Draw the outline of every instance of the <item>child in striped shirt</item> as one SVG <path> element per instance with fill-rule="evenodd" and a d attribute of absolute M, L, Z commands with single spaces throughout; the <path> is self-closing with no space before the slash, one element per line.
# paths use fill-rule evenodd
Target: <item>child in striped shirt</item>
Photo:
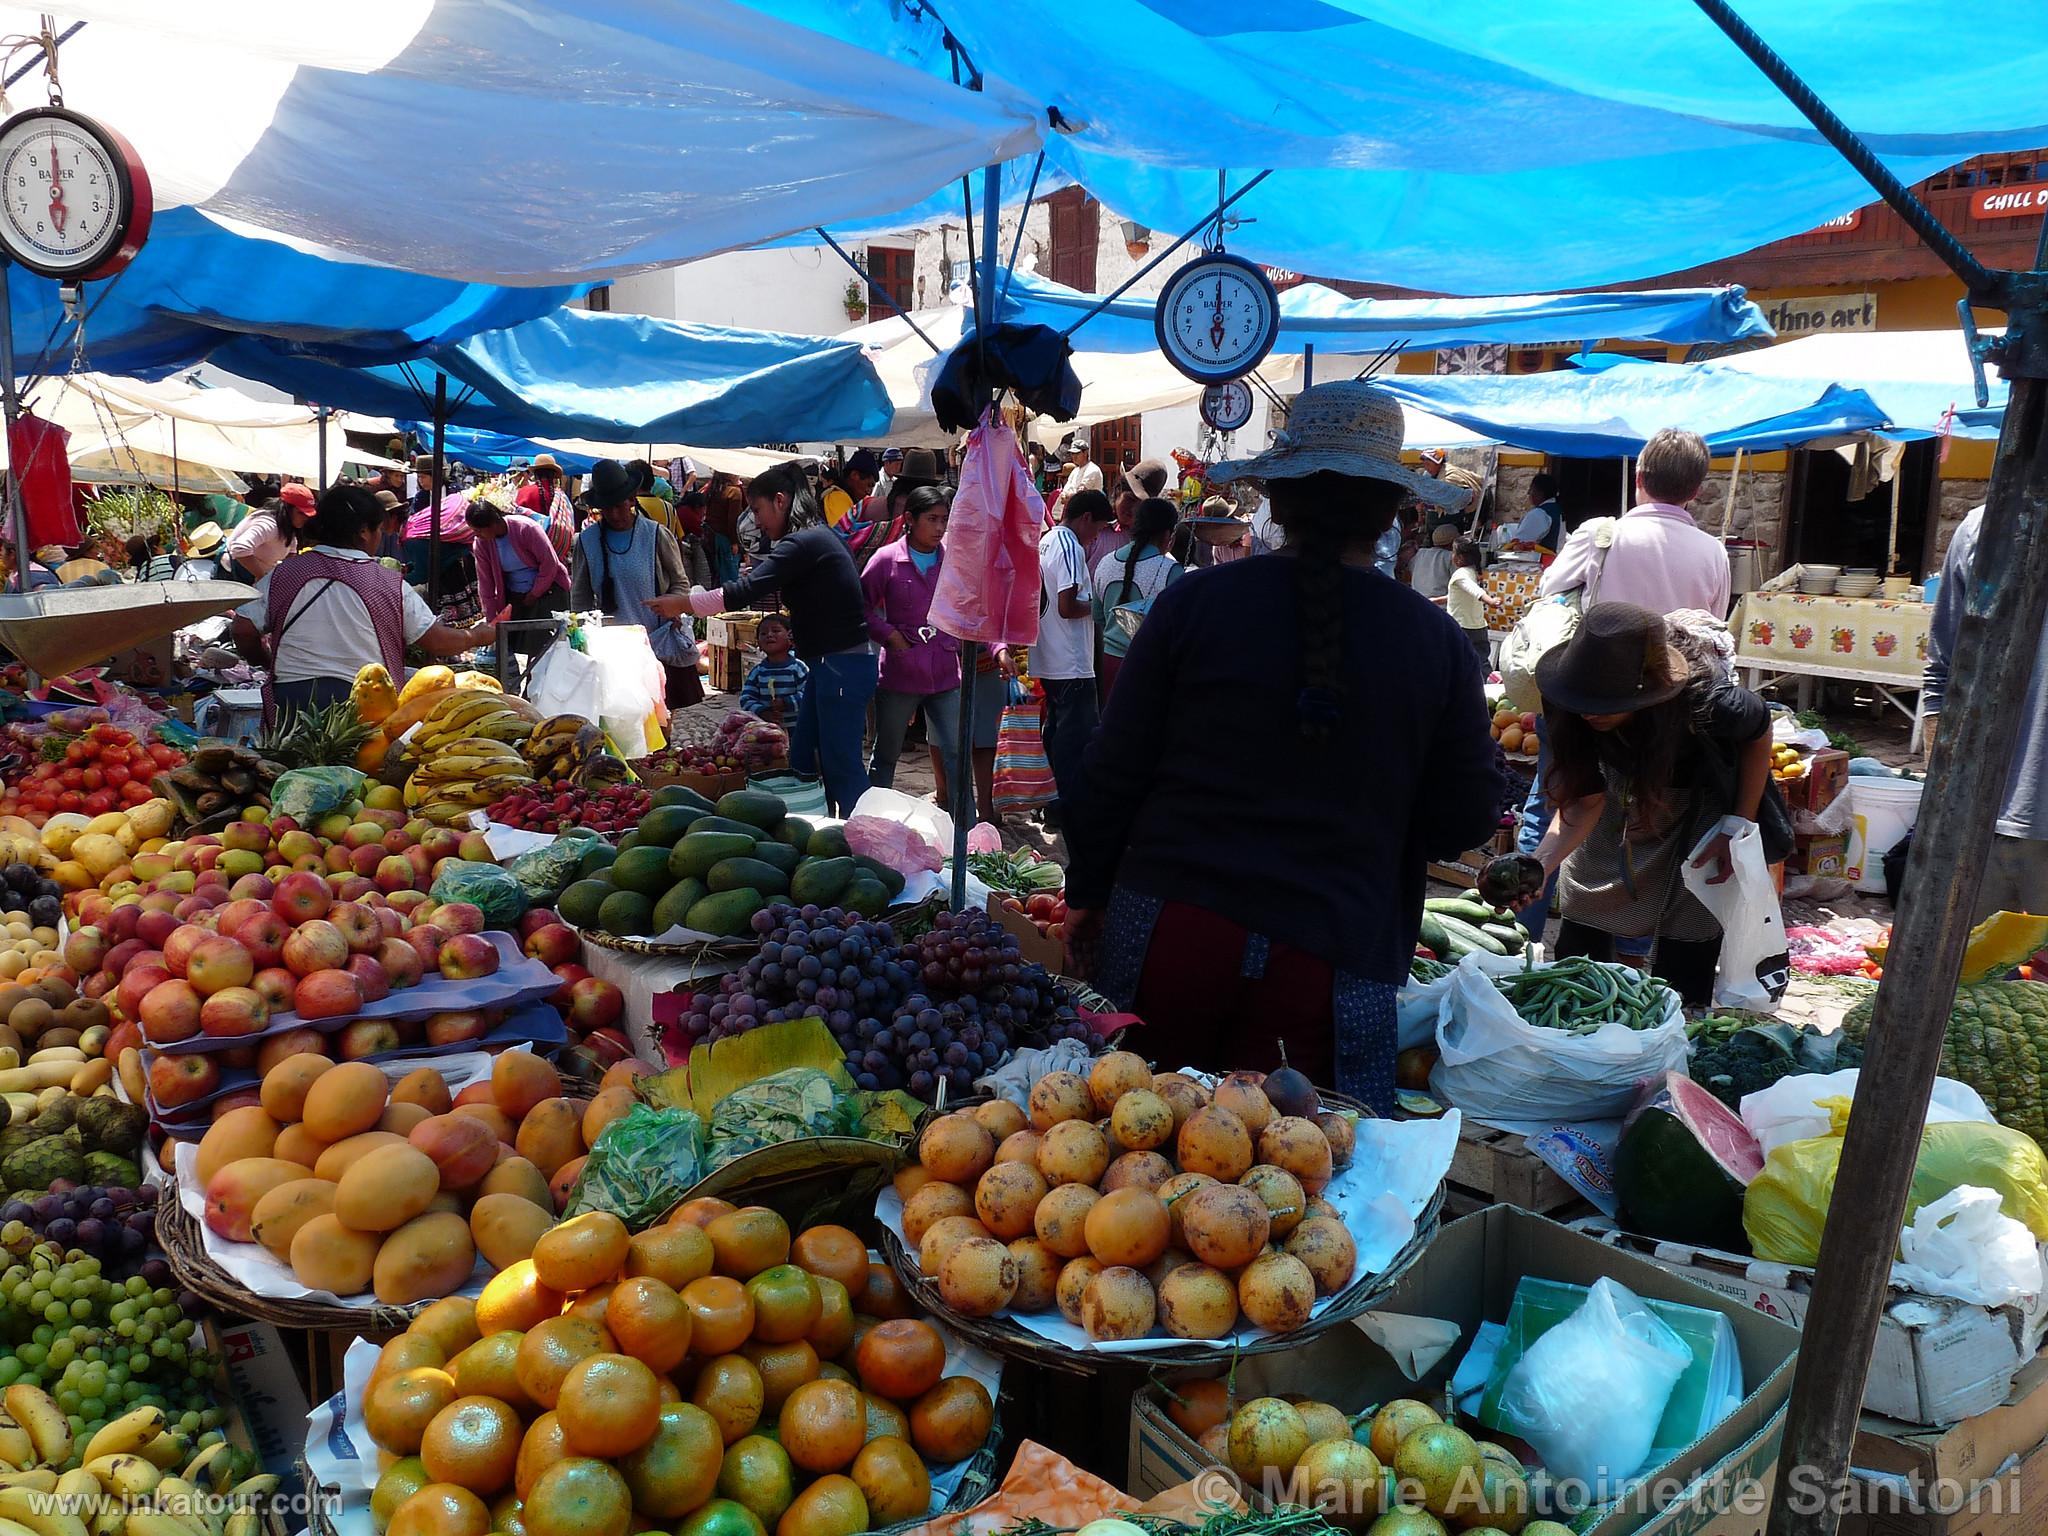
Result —
<path fill-rule="evenodd" d="M 808 675 L 807 664 L 792 654 L 793 636 L 787 620 L 778 615 L 761 619 L 756 638 L 764 659 L 747 673 L 739 699 L 743 710 L 777 723 L 794 722 Z"/>

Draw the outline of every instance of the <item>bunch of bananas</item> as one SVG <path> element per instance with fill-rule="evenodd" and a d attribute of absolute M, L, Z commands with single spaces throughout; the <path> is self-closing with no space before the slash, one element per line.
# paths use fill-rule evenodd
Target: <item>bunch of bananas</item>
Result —
<path fill-rule="evenodd" d="M 432 821 L 448 821 L 534 781 L 522 749 L 534 734 L 537 711 L 518 697 L 483 690 L 457 689 L 430 710 L 405 748 L 414 766 L 404 788 L 405 803 Z"/>
<path fill-rule="evenodd" d="M 568 782 L 586 789 L 622 781 L 628 776 L 624 763 L 608 751 L 604 733 L 598 726 L 578 715 L 564 713 L 541 722 L 526 741 L 523 753 L 535 778 L 544 783 Z"/>
<path fill-rule="evenodd" d="M 171 1431 L 161 1407 L 139 1406 L 102 1427 L 81 1449 L 56 1401 L 39 1388 L 18 1383 L 5 1391 L 9 1423 L 0 1426 L 0 1506 L 0 1536 L 259 1536 L 261 1501 L 277 1489 L 279 1478 L 270 1474 L 249 1475 L 254 1458 L 218 1437 L 187 1458 L 187 1442 Z M 54 1468 L 74 1459 L 80 1464 L 60 1473 Z"/>

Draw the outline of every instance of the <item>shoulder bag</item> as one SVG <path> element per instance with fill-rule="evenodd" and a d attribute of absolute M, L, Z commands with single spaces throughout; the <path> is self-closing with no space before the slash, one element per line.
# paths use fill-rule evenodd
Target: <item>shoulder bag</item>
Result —
<path fill-rule="evenodd" d="M 1518 712 L 1540 713 L 1543 707 L 1535 676 L 1536 663 L 1549 650 L 1571 638 L 1585 608 L 1596 602 L 1606 559 L 1611 548 L 1618 518 L 1592 519 L 1579 530 L 1593 537 L 1596 551 L 1593 569 L 1582 587 L 1540 599 L 1531 605 L 1501 644 L 1498 667 L 1507 698 Z"/>

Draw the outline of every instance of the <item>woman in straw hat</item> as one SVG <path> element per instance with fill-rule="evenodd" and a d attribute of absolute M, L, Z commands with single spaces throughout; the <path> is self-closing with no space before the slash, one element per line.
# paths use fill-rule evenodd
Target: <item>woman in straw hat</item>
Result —
<path fill-rule="evenodd" d="M 1613 959 L 1617 939 L 1655 939 L 1653 969 L 1691 1006 L 1710 1004 L 1722 935 L 1719 923 L 1682 882 L 1689 851 L 1713 834 L 1692 863 L 1717 884 L 1730 876 L 1729 837 L 1745 823 L 1759 824 L 1766 861 L 1781 860 L 1793 845 L 1789 817 L 1770 777 L 1769 711 L 1761 699 L 1683 648 L 1688 637 L 1645 608 L 1604 602 L 1587 610 L 1573 637 L 1542 656 L 1535 672 L 1544 703 L 1550 765 L 1544 787 L 1553 817 L 1534 854 L 1548 876 L 1557 873 L 1563 921 L 1555 953 Z"/>
<path fill-rule="evenodd" d="M 1160 591 L 1136 633 L 1085 761 L 1085 783 L 1068 822 L 1074 964 L 1090 965 L 1098 988 L 1156 1028 L 1177 1058 L 1208 1069 L 1274 1069 L 1281 1059 L 1386 1113 L 1394 1099 L 1395 990 L 1406 978 L 1419 928 L 1425 860 L 1474 847 L 1496 827 L 1506 788 L 1490 733 L 1478 659 L 1446 614 L 1373 569 L 1372 549 L 1407 495 L 1437 501 L 1443 488 L 1401 464 L 1402 411 L 1381 388 L 1345 380 L 1304 390 L 1270 451 L 1218 473 L 1264 480 L 1285 545 L 1276 555 L 1199 572 Z"/>

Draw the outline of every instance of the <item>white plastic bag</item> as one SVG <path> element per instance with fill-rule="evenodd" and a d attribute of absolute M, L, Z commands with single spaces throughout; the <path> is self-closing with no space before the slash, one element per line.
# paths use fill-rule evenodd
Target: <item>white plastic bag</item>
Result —
<path fill-rule="evenodd" d="M 1644 1031 L 1611 1021 L 1584 1035 L 1528 1025 L 1493 984 L 1479 955 L 1469 955 L 1456 967 L 1442 996 L 1435 1035 L 1440 1057 L 1430 1079 L 1436 1095 L 1488 1124 L 1531 1135 L 1557 1123 L 1616 1118 L 1631 1108 L 1643 1085 L 1685 1065 L 1687 1050 L 1683 1013 L 1676 993 L 1668 993 L 1664 1022 Z"/>
<path fill-rule="evenodd" d="M 1554 1480 L 1578 1482 L 1590 1489 L 1589 1502 L 1615 1495 L 1617 1485 L 1637 1472 L 1648 1455 L 1673 1389 L 1693 1359 L 1687 1344 L 1630 1291 L 1609 1278 L 1594 1282 L 1582 1307 L 1531 1344 L 1509 1373 L 1499 1397 L 1501 1427 L 1530 1441 Z"/>
<path fill-rule="evenodd" d="M 1455 967 L 1433 981 L 1425 982 L 1408 981 L 1397 990 L 1397 1049 L 1431 1044 L 1434 1038 L 1443 999 L 1450 987 Z M 1498 956 L 1474 951 L 1469 957 L 1477 968 L 1495 973 L 1521 968 L 1523 962 L 1521 956 Z"/>
<path fill-rule="evenodd" d="M 630 761 L 648 754 L 646 726 L 651 715 L 666 721 L 666 680 L 663 668 L 650 643 L 647 631 L 639 625 L 607 625 L 583 631 L 589 657 L 598 666 L 601 685 L 599 722 L 622 757 Z"/>
<path fill-rule="evenodd" d="M 1738 1114 L 1766 1156 L 1783 1143 L 1833 1135 L 1832 1115 L 1820 1102 L 1831 1099 L 1854 1100 L 1860 1069 L 1846 1068 L 1827 1074 L 1800 1074 L 1784 1077 L 1764 1089 L 1741 1098 Z M 1995 1118 L 1975 1089 L 1954 1079 L 1935 1079 L 1926 1118 L 1927 1124 L 1963 1121 L 1994 1123 Z"/>
<path fill-rule="evenodd" d="M 576 649 L 565 638 L 552 643 L 532 669 L 525 692 L 526 699 L 545 717 L 561 714 L 577 715 L 597 724 L 601 699 L 601 669 L 591 657 Z"/>
<path fill-rule="evenodd" d="M 1985 1188 L 1963 1185 L 1919 1208 L 1899 1239 L 1903 1260 L 1893 1266 L 1893 1282 L 1926 1294 L 1949 1296 L 1980 1305 L 1995 1306 L 2042 1293 L 2044 1278 L 2041 1252 L 2025 1225 L 2002 1212 L 2000 1194 Z"/>
<path fill-rule="evenodd" d="M 1771 1012 L 1789 984 L 1790 963 L 1779 901 L 1761 847 L 1761 831 L 1756 823 L 1729 815 L 1688 853 L 1681 872 L 1685 886 L 1721 924 L 1723 936 L 1713 997 L 1716 1006 L 1756 1012 Z M 1733 873 L 1724 881 L 1709 884 L 1713 868 L 1693 864 L 1714 837 L 1727 833 Z"/>

